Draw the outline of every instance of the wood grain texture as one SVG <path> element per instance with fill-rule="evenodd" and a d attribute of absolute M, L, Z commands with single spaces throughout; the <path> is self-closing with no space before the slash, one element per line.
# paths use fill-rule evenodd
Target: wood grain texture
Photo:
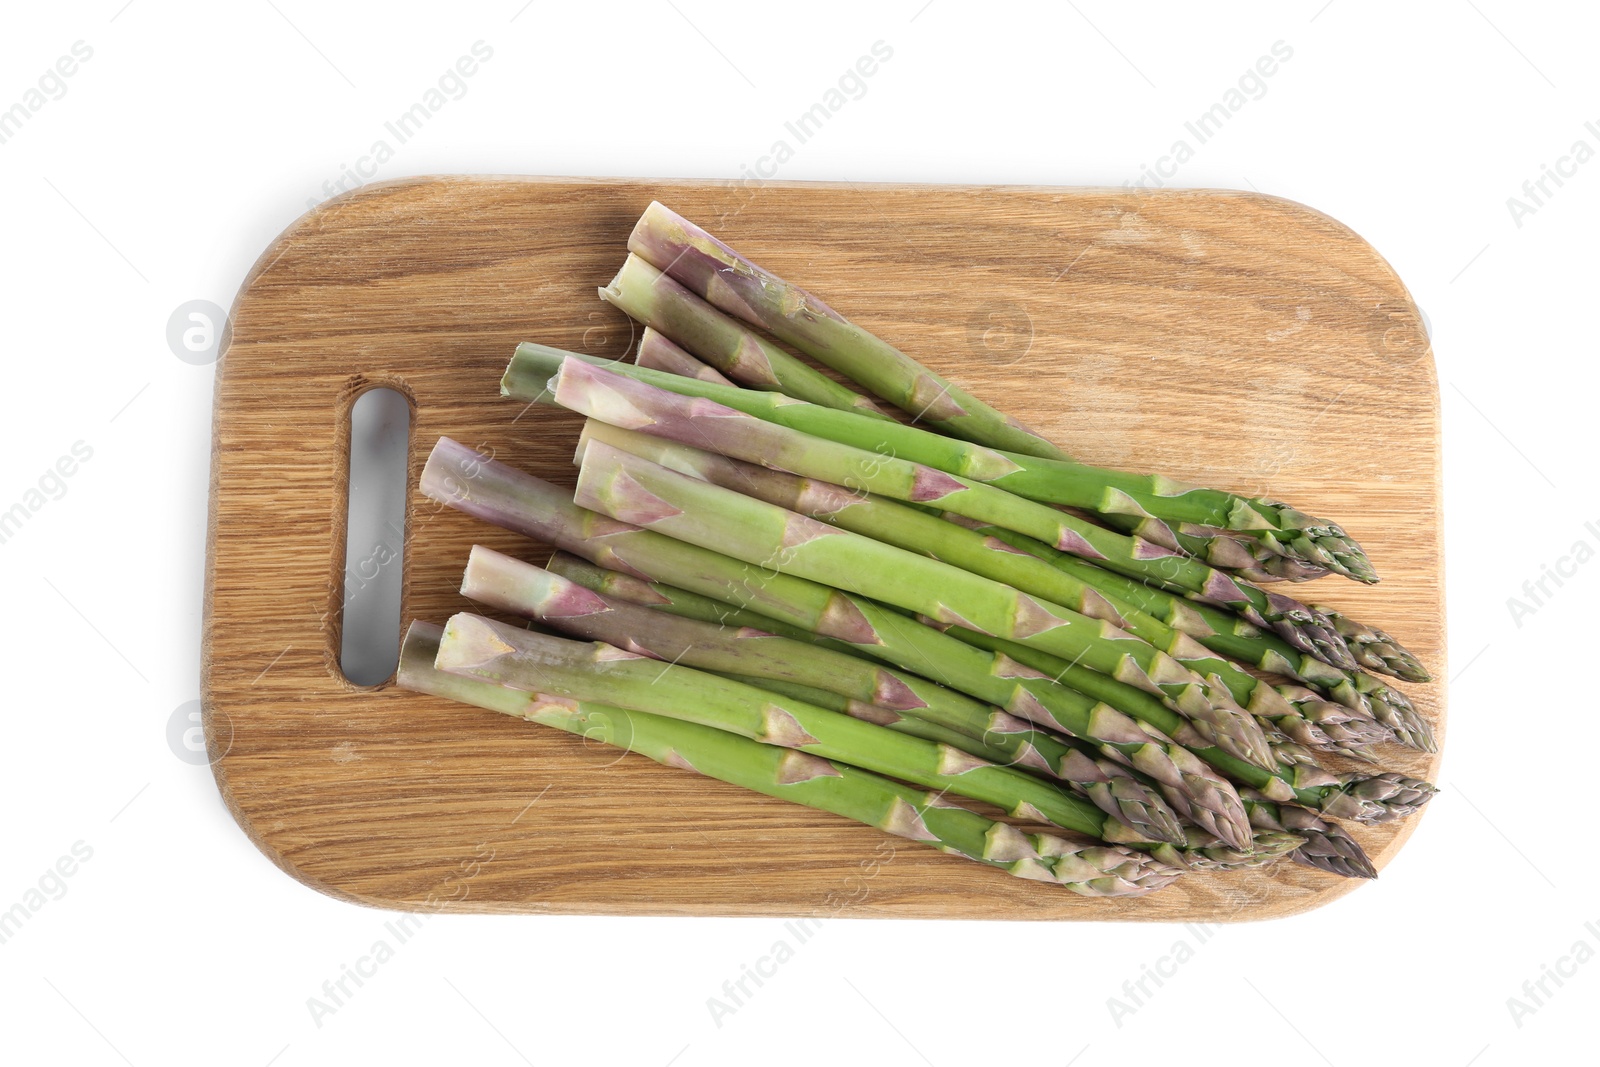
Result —
<path fill-rule="evenodd" d="M 1282 498 L 1343 523 L 1367 548 L 1385 580 L 1371 589 L 1332 577 L 1294 590 L 1387 628 L 1444 677 L 1438 392 L 1425 328 L 1402 283 L 1373 249 L 1342 225 L 1291 201 L 1235 192 L 1060 189 L 451 178 L 407 180 L 368 187 L 312 210 L 265 252 L 240 291 L 217 381 L 203 665 L 205 723 L 218 785 L 239 823 L 267 856 L 308 885 L 349 901 L 408 910 L 1214 921 L 1293 915 L 1362 885 L 1284 863 L 1262 872 L 1191 876 L 1144 900 L 1089 900 L 898 841 L 884 863 L 878 831 L 600 748 L 543 728 L 386 687 L 352 687 L 338 671 L 349 406 L 364 388 L 390 384 L 412 400 L 412 484 L 433 441 L 446 434 L 568 486 L 578 417 L 501 400 L 496 382 L 519 340 L 620 357 L 629 348 L 631 325 L 594 294 L 621 262 L 629 228 L 650 199 L 660 200 L 1087 460 Z M 477 542 L 543 562 L 543 547 L 438 507 L 413 491 L 405 543 L 404 618 L 442 619 L 467 605 L 455 591 L 469 546 Z M 1354 831 L 1382 868 L 1420 820 Z M 1432 779 L 1438 759 L 1390 748 L 1389 766 Z M 1444 733 L 1442 683 L 1406 689 Z"/>

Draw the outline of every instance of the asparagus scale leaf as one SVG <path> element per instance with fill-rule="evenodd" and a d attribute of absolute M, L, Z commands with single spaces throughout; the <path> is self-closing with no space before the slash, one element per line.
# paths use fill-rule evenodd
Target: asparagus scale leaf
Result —
<path fill-rule="evenodd" d="M 732 387 L 734 383 L 718 371 L 702 362 L 660 333 L 647 326 L 641 335 L 635 361 L 638 367 Z"/>

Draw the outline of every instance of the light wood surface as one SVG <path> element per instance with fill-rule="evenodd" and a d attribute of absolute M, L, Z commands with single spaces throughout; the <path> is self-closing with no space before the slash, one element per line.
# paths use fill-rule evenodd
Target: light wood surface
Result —
<path fill-rule="evenodd" d="M 1385 581 L 1370 589 L 1333 577 L 1292 591 L 1385 627 L 1444 677 L 1438 390 L 1423 321 L 1398 278 L 1374 250 L 1340 223 L 1289 201 L 1243 193 L 1029 188 L 449 178 L 408 180 L 368 187 L 312 210 L 268 248 L 240 291 L 217 380 L 203 667 L 206 726 L 219 788 L 241 826 L 266 855 L 302 882 L 343 899 L 404 910 L 1214 921 L 1282 916 L 1313 908 L 1364 885 L 1284 863 L 1261 872 L 1190 876 L 1142 900 L 1089 900 L 896 840 L 886 862 L 880 832 L 506 718 L 394 689 L 352 687 L 338 672 L 349 412 L 354 396 L 378 383 L 402 390 L 414 405 L 403 617 L 439 621 L 469 605 L 455 592 L 468 549 L 475 541 L 543 563 L 545 548 L 436 506 L 415 492 L 415 478 L 434 440 L 445 434 L 568 486 L 578 417 L 501 400 L 496 383 L 518 340 L 620 357 L 631 341 L 628 321 L 594 295 L 621 263 L 630 226 L 652 198 L 660 200 L 903 349 L 1049 435 L 1082 459 L 1277 497 L 1342 522 L 1366 547 Z M 1424 817 L 1355 833 L 1382 868 Z M 1431 779 L 1438 759 L 1390 747 L 1390 767 Z M 1443 732 L 1443 683 L 1405 688 Z"/>

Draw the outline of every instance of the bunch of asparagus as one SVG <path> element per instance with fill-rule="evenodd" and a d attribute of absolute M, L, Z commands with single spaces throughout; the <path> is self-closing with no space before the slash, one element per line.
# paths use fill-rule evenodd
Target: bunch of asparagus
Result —
<path fill-rule="evenodd" d="M 535 344 L 519 345 L 501 384 L 505 396 L 566 407 L 589 418 L 577 446 L 574 494 L 442 438 L 422 471 L 421 488 L 429 497 L 558 549 L 545 568 L 478 546 L 468 560 L 461 592 L 521 626 L 465 612 L 442 627 L 414 622 L 402 647 L 400 685 L 531 720 L 857 821 L 1087 896 L 1145 894 L 1186 873 L 1292 861 L 1345 877 L 1375 877 L 1370 859 L 1337 820 L 1375 823 L 1412 814 L 1436 792 L 1431 784 L 1371 767 L 1387 742 L 1433 751 L 1431 725 L 1387 678 L 1428 681 L 1422 665 L 1385 632 L 1263 586 L 1335 574 L 1375 583 L 1371 562 L 1344 529 L 1282 503 L 1088 466 L 656 203 L 632 231 L 627 261 L 601 296 L 645 325 L 635 364 L 607 362 Z M 791 353 L 793 347 L 899 411 L 903 420 Z"/>

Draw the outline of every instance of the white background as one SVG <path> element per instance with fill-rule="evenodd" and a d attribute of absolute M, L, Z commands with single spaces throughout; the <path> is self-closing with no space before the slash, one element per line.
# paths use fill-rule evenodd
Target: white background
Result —
<path fill-rule="evenodd" d="M 1586 163 L 1519 225 L 1506 202 L 1581 139 L 1600 149 L 1593 10 L 1494 1 L 1173 5 L 745 2 L 356 4 L 109 1 L 8 7 L 0 40 L 0 109 L 17 102 L 79 40 L 94 53 L 0 150 L 4 367 L 0 510 L 18 501 L 80 440 L 92 456 L 0 551 L 7 661 L 0 910 L 20 901 L 76 842 L 93 854 L 0 950 L 0 1056 L 9 1062 L 294 1064 L 372 1061 L 782 1063 L 831 1058 L 945 1065 L 995 1056 L 1086 1067 L 1147 1056 L 1196 1062 L 1499 1064 L 1574 1061 L 1591 1038 L 1600 962 L 1586 962 L 1518 1026 L 1506 1002 L 1582 941 L 1600 951 L 1594 776 L 1593 618 L 1600 563 L 1586 562 L 1532 613 L 1515 620 L 1507 602 L 1581 541 L 1600 548 L 1594 469 L 1594 243 L 1600 162 Z M 227 305 L 257 253 L 479 39 L 494 56 L 377 177 L 435 173 L 735 177 L 879 39 L 894 57 L 780 172 L 781 178 L 1115 185 L 1134 179 L 1280 39 L 1294 55 L 1172 184 L 1258 189 L 1313 205 L 1356 229 L 1393 263 L 1431 320 L 1445 415 L 1452 729 L 1439 800 L 1381 882 L 1301 918 L 1226 927 L 1201 945 L 1192 930 L 1155 926 L 830 921 L 740 1012 L 714 1025 L 705 1002 L 782 934 L 780 921 L 435 916 L 336 1013 L 314 1023 L 306 1001 L 383 936 L 386 915 L 328 900 L 285 877 L 254 850 L 220 805 L 209 771 L 175 756 L 166 736 L 173 710 L 196 698 L 212 368 L 179 360 L 164 338 L 172 310 L 194 298 Z M 1157 995 L 1118 1027 L 1106 1001 L 1183 939 L 1196 951 Z"/>

